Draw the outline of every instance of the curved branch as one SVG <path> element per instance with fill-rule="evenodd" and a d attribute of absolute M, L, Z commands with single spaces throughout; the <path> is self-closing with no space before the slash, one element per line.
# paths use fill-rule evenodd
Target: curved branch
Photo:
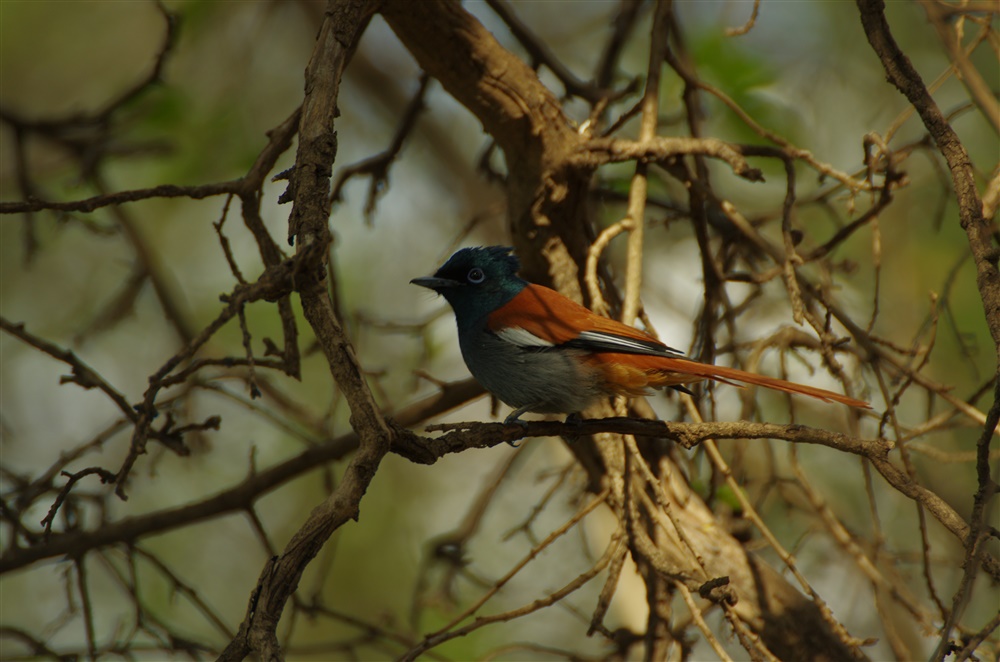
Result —
<path fill-rule="evenodd" d="M 929 133 L 948 164 L 959 206 L 960 223 L 966 233 L 977 268 L 977 283 L 984 306 L 988 325 L 995 344 L 1000 348 L 1000 272 L 998 268 L 1000 250 L 993 245 L 991 225 L 982 215 L 982 204 L 975 182 L 975 174 L 967 152 L 957 135 L 926 88 L 919 74 L 893 38 L 884 14 L 884 0 L 857 0 L 864 29 L 869 42 L 881 61 L 890 82 L 902 92 L 917 111 Z"/>
<path fill-rule="evenodd" d="M 351 519 L 357 519 L 361 501 L 384 456 L 388 453 L 395 431 L 382 414 L 366 382 L 354 349 L 336 316 L 323 277 L 326 271 L 329 242 L 330 182 L 338 145 L 334 126 L 342 74 L 379 3 L 372 0 L 328 0 L 326 14 L 305 73 L 305 97 L 302 105 L 296 163 L 284 198 L 294 200 L 289 220 L 288 239 L 297 241 L 297 256 L 305 265 L 297 280 L 303 311 L 325 355 L 332 376 L 351 409 L 351 425 L 358 436 L 358 451 L 346 468 L 339 484 L 326 500 L 316 506 L 286 546 L 282 554 L 265 564 L 238 633 L 219 657 L 223 660 L 241 660 L 253 651 L 266 661 L 283 659 L 276 632 L 277 625 L 286 603 L 296 590 L 303 572 L 335 530 Z"/>
<path fill-rule="evenodd" d="M 962 44 L 957 38 L 947 18 L 948 12 L 942 3 L 921 0 L 929 21 L 933 26 L 944 44 L 957 72 L 959 81 L 966 87 L 970 97 L 995 132 L 1000 134 L 1000 103 L 992 90 L 979 71 L 969 58 Z"/>
<path fill-rule="evenodd" d="M 0 214 L 28 213 L 46 210 L 56 211 L 88 213 L 107 206 L 156 198 L 168 198 L 183 197 L 193 199 L 202 199 L 207 197 L 237 193 L 240 188 L 240 179 L 216 183 L 192 186 L 162 185 L 150 188 L 121 191 L 79 200 L 62 202 L 41 200 L 33 200 L 9 202 L 0 202 Z"/>
<path fill-rule="evenodd" d="M 271 491 L 328 463 L 341 460 L 358 448 L 358 435 L 352 432 L 308 448 L 298 455 L 258 473 L 254 473 L 239 484 L 197 502 L 124 519 L 94 529 L 53 535 L 43 544 L 12 549 L 0 557 L 0 575 L 26 567 L 43 560 L 70 555 L 81 556 L 86 552 L 106 546 L 135 541 L 147 535 L 156 535 L 245 510 Z M 483 393 L 482 387 L 472 379 L 443 385 L 441 390 L 398 412 L 394 418 L 400 426 L 411 426 L 460 406 Z"/>
<path fill-rule="evenodd" d="M 532 421 L 525 425 L 496 423 L 452 423 L 429 426 L 428 431 L 449 431 L 438 438 L 425 438 L 414 435 L 394 440 L 393 452 L 419 463 L 432 463 L 444 455 L 472 448 L 485 448 L 530 437 L 562 436 L 570 440 L 603 433 L 627 434 L 642 437 L 665 437 L 675 440 L 686 448 L 691 448 L 708 439 L 776 439 L 790 442 L 820 445 L 869 459 L 887 482 L 903 494 L 924 506 L 935 518 L 964 543 L 969 541 L 970 525 L 940 496 L 918 484 L 890 461 L 889 454 L 893 447 L 878 439 L 868 440 L 837 432 L 795 424 L 756 423 L 744 421 L 730 422 L 684 423 L 626 418 L 600 418 L 570 424 L 553 421 Z M 982 565 L 992 578 L 1000 581 L 1000 561 L 985 553 Z"/>
<path fill-rule="evenodd" d="M 557 77 L 564 87 L 567 95 L 580 97 L 594 104 L 612 95 L 612 91 L 602 89 L 593 83 L 581 80 L 566 67 L 551 51 L 543 41 L 536 36 L 524 22 L 519 19 L 505 0 L 486 0 L 487 3 L 509 28 L 514 36 L 530 55 L 534 62 L 545 66 Z"/>
<path fill-rule="evenodd" d="M 764 181 L 763 174 L 759 169 L 749 166 L 739 147 L 721 140 L 712 138 L 670 137 L 655 136 L 644 140 L 636 141 L 612 138 L 596 138 L 588 141 L 569 156 L 567 163 L 572 166 L 592 169 L 605 164 L 636 160 L 641 162 L 662 161 L 678 156 L 698 154 L 719 159 L 727 163 L 738 176 L 753 182 Z"/>
<path fill-rule="evenodd" d="M 446 91 L 474 114 L 507 154 L 530 155 L 545 159 L 551 152 L 544 148 L 551 144 L 579 142 L 580 139 L 567 120 L 557 99 L 538 79 L 534 71 L 524 62 L 502 47 L 488 30 L 458 3 L 445 0 L 387 0 L 380 12 L 397 36 L 428 74 L 439 80 Z"/>
<path fill-rule="evenodd" d="M 949 650 L 951 631 L 959 619 L 971 592 L 980 558 L 995 571 L 996 561 L 982 550 L 981 537 L 985 532 L 987 507 L 996 495 L 997 489 L 989 461 L 989 445 L 1000 421 L 1000 271 L 998 265 L 1000 250 L 993 242 L 993 226 L 983 215 L 983 205 L 976 186 L 974 169 L 964 146 L 936 103 L 913 65 L 895 42 L 884 14 L 884 0 L 857 0 L 863 26 L 869 42 L 881 61 L 890 82 L 904 94 L 917 112 L 946 162 L 951 173 L 959 210 L 960 224 L 966 234 L 977 271 L 976 281 L 997 354 L 994 401 L 977 444 L 977 489 L 974 496 L 971 524 L 962 539 L 965 545 L 964 571 L 959 589 L 955 594 L 952 608 L 941 630 L 941 639 L 932 659 L 942 660 Z"/>

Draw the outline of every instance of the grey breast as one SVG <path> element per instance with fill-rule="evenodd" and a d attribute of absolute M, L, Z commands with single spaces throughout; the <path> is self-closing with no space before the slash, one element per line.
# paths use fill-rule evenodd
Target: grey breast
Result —
<path fill-rule="evenodd" d="M 578 363 L 573 357 L 580 354 L 579 350 L 530 347 L 526 348 L 501 339 L 490 332 L 475 334 L 475 338 L 462 338 L 460 344 L 464 359 L 471 373 L 484 387 L 506 404 L 515 408 L 531 406 L 531 411 L 542 413 L 578 413 L 602 394 L 596 370 L 589 370 Z M 468 347 L 472 343 L 476 343 L 477 347 Z"/>

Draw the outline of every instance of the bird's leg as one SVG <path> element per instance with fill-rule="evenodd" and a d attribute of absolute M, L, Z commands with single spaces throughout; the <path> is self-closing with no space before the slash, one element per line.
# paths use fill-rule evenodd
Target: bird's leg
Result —
<path fill-rule="evenodd" d="M 530 404 L 516 409 L 509 414 L 504 420 L 504 424 L 515 424 L 519 425 L 523 428 L 527 428 L 528 424 L 526 421 L 520 420 L 520 416 L 534 409 L 536 405 Z M 513 447 L 517 448 L 520 445 L 514 441 L 508 441 L 507 443 Z"/>
<path fill-rule="evenodd" d="M 520 420 L 520 416 L 533 410 L 537 406 L 534 404 L 530 404 L 513 410 L 504 420 L 504 424 L 508 424 L 515 423 L 523 427 L 527 427 L 527 422 Z"/>

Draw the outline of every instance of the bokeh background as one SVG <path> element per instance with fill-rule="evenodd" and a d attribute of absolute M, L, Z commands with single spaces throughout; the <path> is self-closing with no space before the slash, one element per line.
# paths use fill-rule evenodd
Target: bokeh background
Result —
<path fill-rule="evenodd" d="M 453 613 L 449 597 L 465 605 L 578 508 L 584 481 L 559 439 L 530 440 L 521 451 L 499 448 L 450 456 L 427 468 L 390 455 L 362 504 L 361 519 L 337 532 L 302 580 L 300 597 L 320 596 L 326 608 L 387 630 L 420 633 L 444 624 Z M 363 212 L 368 179 L 350 180 L 332 217 L 334 274 L 340 309 L 382 405 L 397 410 L 436 388 L 415 370 L 448 382 L 467 377 L 445 302 L 407 283 L 430 272 L 459 245 L 506 243 L 503 190 L 476 167 L 490 141 L 474 118 L 432 82 L 425 108 L 370 216 Z M 193 330 L 211 322 L 234 281 L 212 225 L 222 218 L 224 199 L 145 201 L 94 212 L 0 217 L 0 306 L 3 316 L 76 353 L 133 401 L 139 401 L 151 374 L 178 349 L 178 338 L 148 281 L 121 314 L 108 319 L 109 307 L 135 272 L 139 244 Z M 303 73 L 322 14 L 323 2 L 165 2 L 181 18 L 180 33 L 159 83 L 117 115 L 101 177 L 110 192 L 170 183 L 190 185 L 237 178 L 247 171 L 273 129 L 302 101 Z M 751 2 L 677 2 L 688 43 L 702 78 L 722 89 L 763 125 L 837 169 L 857 173 L 863 164 L 862 137 L 898 124 L 891 146 L 918 144 L 925 135 L 866 43 L 853 2 L 763 3 L 756 25 L 745 36 L 727 37 L 724 30 L 746 22 Z M 972 264 L 940 157 L 919 144 L 903 166 L 909 182 L 882 216 L 838 250 L 840 300 L 879 335 L 903 347 L 934 346 L 923 372 L 965 400 L 987 385 L 995 367 Z M 98 110 L 148 72 L 162 44 L 163 16 L 150 2 L 4 2 L 0 3 L 0 108 L 23 118 L 45 120 Z M 277 380 L 279 390 L 306 414 L 263 413 L 235 372 L 188 396 L 182 410 L 194 421 L 219 413 L 223 428 L 194 437 L 191 457 L 178 457 L 157 446 L 139 461 L 125 500 L 101 499 L 111 520 L 194 501 L 238 483 L 255 467 L 267 467 L 348 428 L 347 412 L 304 325 L 302 381 Z M 331 464 L 283 486 L 255 504 L 260 529 L 243 513 L 143 539 L 140 543 L 231 628 L 238 626 L 264 560 L 283 545 L 336 480 L 341 466 Z M 65 451 L 109 428 L 120 414 L 101 394 L 58 382 L 67 368 L 8 335 L 0 336 L 0 413 L 3 493 L 44 471 Z M 788 467 L 786 443 L 723 442 L 739 460 L 740 479 L 784 544 L 794 552 L 819 592 L 856 637 L 883 637 L 869 584 L 802 509 L 802 495 L 762 483 Z M 374 18 L 346 74 L 340 97 L 338 169 L 385 149 L 418 82 L 420 70 L 381 19 Z M 860 460 L 820 448 L 804 448 L 797 456 L 831 508 L 860 538 L 882 547 L 867 549 L 925 600 L 915 506 L 893 491 L 878 488 L 876 530 Z M 667 207 L 683 193 L 663 177 L 652 183 L 647 235 L 643 300 L 660 335 L 674 347 L 689 350 L 702 295 L 697 246 L 689 223 Z M 48 561 L 0 579 L 0 622 L 39 635 L 55 650 L 85 650 L 82 611 L 63 562 Z M 490 627 L 440 648 L 449 659 L 472 659 L 509 642 L 535 642 L 596 657 L 611 649 L 606 640 L 584 637 L 599 581 L 540 617 Z M 571 70 L 588 77 L 617 2 L 513 2 L 516 12 Z M 610 524 L 598 514 L 539 556 L 490 603 L 495 611 L 525 604 L 588 568 L 603 549 Z M 972 461 L 951 461 L 973 450 L 980 427 L 958 416 L 919 441 L 931 451 L 913 453 L 919 480 L 967 516 L 975 483 Z M 296 659 L 382 659 L 400 654 L 373 635 L 369 643 L 330 647 L 369 634 L 342 618 L 286 618 L 278 633 L 292 632 L 288 654 Z M 142 606 L 178 635 L 219 647 L 225 636 L 151 562 L 137 562 Z M 135 601 L 114 577 L 127 566 L 114 548 L 89 563 L 96 640 L 107 647 L 129 632 Z M 78 199 L 99 193 L 64 148 L 35 135 L 24 146 L 39 198 Z M 451 597 L 435 590 L 448 565 L 427 561 L 434 540 L 459 526 L 479 493 L 519 453 L 484 514 Z M 934 93 L 986 180 L 1000 159 L 1000 144 L 953 75 Z M 948 71 L 949 61 L 918 3 L 889 3 L 888 14 L 896 39 L 928 82 Z M 751 219 L 779 211 L 785 188 L 780 166 L 756 162 L 765 169 L 765 185 L 722 178 L 723 194 Z M 868 200 L 839 195 L 796 211 L 804 246 L 817 246 Z M 961 575 L 959 542 L 928 520 L 934 584 L 947 601 Z M 725 342 L 749 342 L 791 322 L 779 289 L 764 290 L 773 300 Z M 645 598 L 637 578 L 627 576 L 608 617 L 609 627 L 643 628 Z M 0 122 L 0 199 L 23 200 L 13 130 Z M 703 107 L 706 134 L 738 142 L 762 142 L 718 102 L 708 99 Z M 261 271 L 257 247 L 233 210 L 224 230 L 245 276 Z M 662 134 L 682 133 L 681 80 L 665 69 L 661 101 Z M 921 389 L 910 389 L 897 410 L 905 427 L 926 423 L 941 404 Z M 283 246 L 289 207 L 277 205 L 284 181 L 264 187 L 263 220 Z M 118 466 L 128 448 L 127 430 L 70 466 Z M 642 24 L 626 48 L 621 79 L 645 72 L 649 26 Z M 257 303 L 246 311 L 254 340 L 281 335 L 274 307 Z M 970 628 L 984 624 L 996 610 L 996 590 L 981 583 L 967 614 Z M 524 51 L 485 3 L 464 4 L 515 54 Z M 218 354 L 242 354 L 239 327 L 231 322 L 208 345 Z M 485 420 L 492 415 L 488 398 L 447 414 L 446 420 Z M 632 170 L 625 165 L 600 172 L 602 186 L 624 193 Z M 995 53 L 980 47 L 972 58 L 988 82 L 1000 80 Z M 843 412 L 805 405 L 810 422 L 837 430 Z M 739 415 L 739 392 L 718 389 L 718 419 Z M 829 188 L 812 170 L 799 170 L 799 199 Z M 904 635 L 923 656 L 937 643 L 901 619 Z M 622 217 L 622 205 L 609 201 L 595 207 L 600 224 Z M 32 651 L 5 637 L 0 642 L 4 659 L 30 657 Z M 411 620 L 421 571 L 429 570 L 418 627 Z M 785 422 L 782 397 L 757 394 L 777 422 Z M 692 480 L 711 482 L 711 468 L 691 452 Z M 505 659 L 551 659 L 552 650 L 504 652 Z M 677 402 L 658 396 L 651 401 L 663 417 L 676 418 Z M 164 651 L 140 637 L 135 654 L 157 659 Z M 550 488 L 556 492 L 528 526 L 517 531 Z M 91 478 L 77 488 L 99 496 L 112 489 Z M 880 409 L 878 385 L 868 382 L 863 393 Z M 567 112 L 581 122 L 588 109 L 575 100 Z M 788 365 L 789 374 L 810 379 L 808 365 Z M 889 655 L 883 640 L 868 651 L 875 660 Z M 86 508 L 77 514 L 83 526 L 101 516 Z M 780 367 L 776 356 L 759 367 L 771 375 Z M 544 69 L 541 79 L 555 91 L 562 86 Z M 42 520 L 50 498 L 25 520 Z M 293 164 L 291 151 L 279 160 L 275 173 Z M 732 283 L 732 297 L 746 296 L 747 287 Z M 872 419 L 860 433 L 873 437 L 878 423 Z M 0 526 L 6 550 L 13 532 Z"/>

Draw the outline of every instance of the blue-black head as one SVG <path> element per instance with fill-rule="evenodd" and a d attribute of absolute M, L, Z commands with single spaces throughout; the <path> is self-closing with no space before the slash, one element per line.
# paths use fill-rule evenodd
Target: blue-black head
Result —
<path fill-rule="evenodd" d="M 458 251 L 430 277 L 411 279 L 411 283 L 431 289 L 445 297 L 455 312 L 459 327 L 475 324 L 484 320 L 487 315 L 508 302 L 526 287 L 527 282 L 517 276 L 519 261 L 511 252 L 513 248 L 500 246 L 464 248 Z"/>

